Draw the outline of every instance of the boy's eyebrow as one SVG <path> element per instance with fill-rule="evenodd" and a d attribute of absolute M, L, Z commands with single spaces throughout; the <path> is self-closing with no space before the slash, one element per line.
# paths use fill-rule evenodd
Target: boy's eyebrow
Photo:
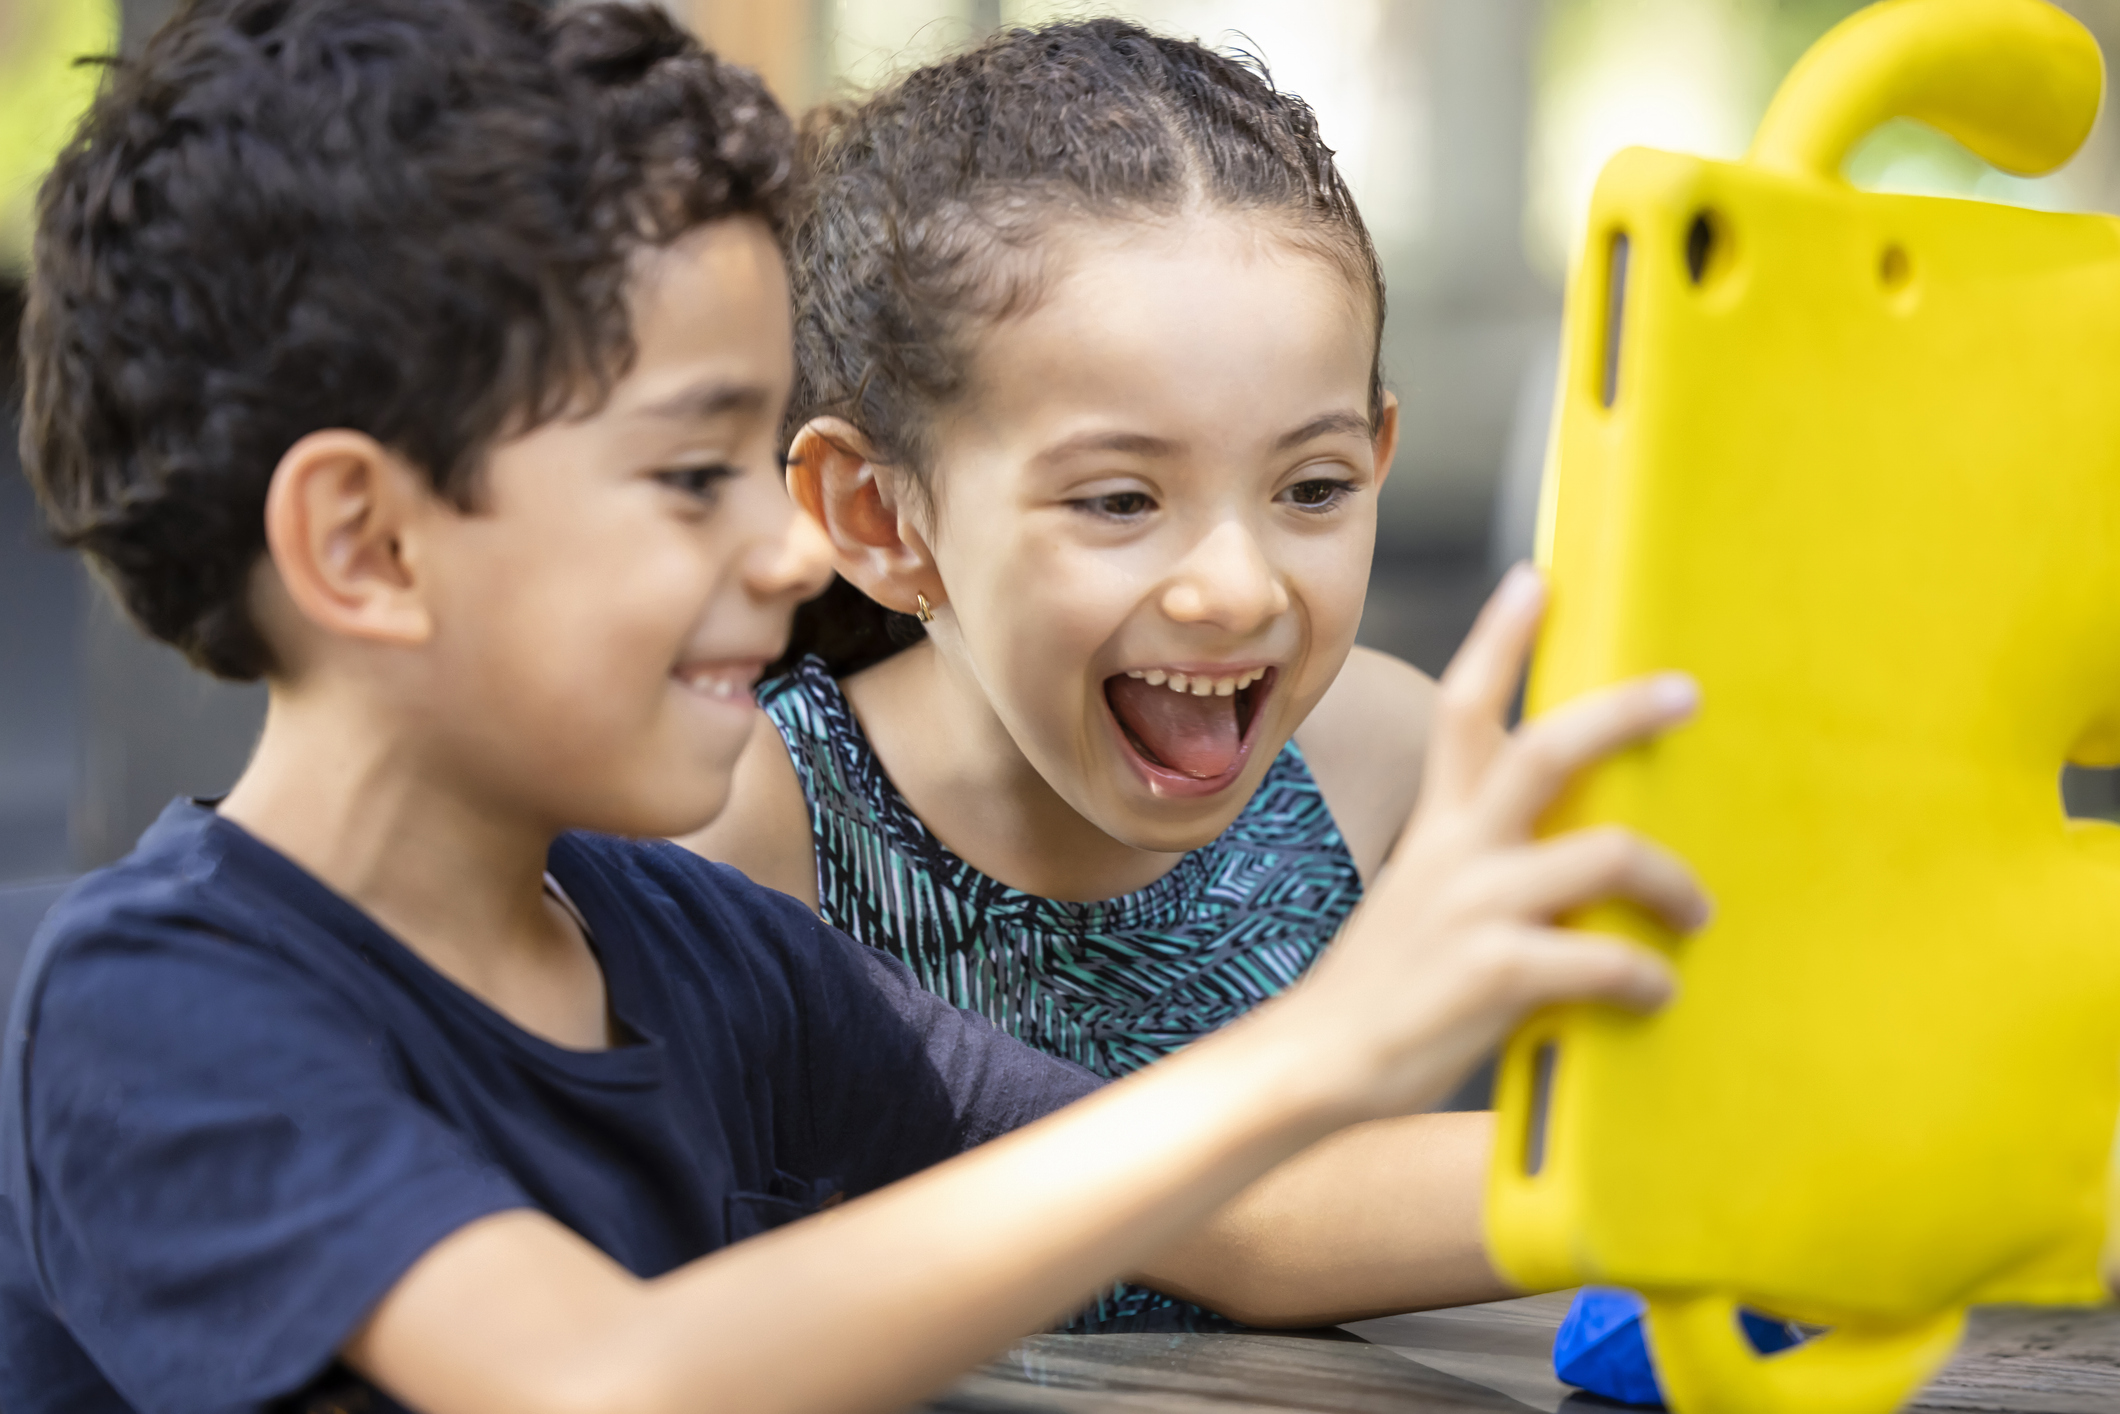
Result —
<path fill-rule="evenodd" d="M 1351 411 L 1342 410 L 1317 417 L 1280 438 L 1274 450 L 1284 451 L 1323 436 L 1332 435 L 1356 435 L 1370 439 L 1376 434 L 1369 419 Z"/>
<path fill-rule="evenodd" d="M 638 415 L 681 420 L 704 420 L 732 412 L 756 411 L 766 405 L 769 395 L 763 387 L 753 384 L 712 382 L 691 385 L 670 396 L 639 408 Z"/>
<path fill-rule="evenodd" d="M 1087 452 L 1113 452 L 1148 457 L 1172 456 L 1180 449 L 1176 442 L 1140 433 L 1120 432 L 1091 432 L 1070 437 L 1038 453 L 1037 460 L 1044 462 L 1058 461 L 1075 454 Z"/>

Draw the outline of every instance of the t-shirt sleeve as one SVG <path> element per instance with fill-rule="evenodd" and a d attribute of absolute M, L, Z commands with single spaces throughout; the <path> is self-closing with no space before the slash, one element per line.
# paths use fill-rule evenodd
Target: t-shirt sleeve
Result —
<path fill-rule="evenodd" d="M 958 1009 L 921 986 L 904 964 L 825 925 L 791 898 L 757 889 L 766 930 L 780 939 L 795 988 L 805 1091 L 798 1106 L 809 1120 L 812 1171 L 836 1174 L 855 1195 L 903 1177 L 1051 1113 L 1099 1088 L 1103 1082 L 1089 1071 L 1026 1045 L 975 1013 Z"/>
<path fill-rule="evenodd" d="M 381 1035 L 291 964 L 207 931 L 158 928 L 147 938 L 110 932 L 68 941 L 37 980 L 19 1079 L 27 1165 L 13 1198 L 33 1271 L 47 1301 L 107 1378 L 141 1411 L 256 1409 L 300 1388 L 321 1371 L 380 1299 L 431 1245 L 474 1219 L 528 1204 L 520 1189 L 407 1091 Z"/>

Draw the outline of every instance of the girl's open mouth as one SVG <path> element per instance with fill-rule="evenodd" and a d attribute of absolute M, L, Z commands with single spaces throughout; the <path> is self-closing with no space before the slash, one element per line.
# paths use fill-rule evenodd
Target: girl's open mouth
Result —
<path fill-rule="evenodd" d="M 1268 667 L 1213 671 L 1195 675 L 1164 669 L 1134 670 L 1107 678 L 1103 693 L 1128 758 L 1156 795 L 1196 797 L 1214 794 L 1233 782 L 1247 762 L 1264 705 L 1276 682 L 1278 670 Z"/>

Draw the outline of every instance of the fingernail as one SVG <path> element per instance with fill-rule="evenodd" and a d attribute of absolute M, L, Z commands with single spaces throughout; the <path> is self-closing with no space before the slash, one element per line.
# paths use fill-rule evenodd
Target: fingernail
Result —
<path fill-rule="evenodd" d="M 1699 686 L 1689 673 L 1671 672 L 1658 675 L 1653 681 L 1651 690 L 1658 706 L 1672 713 L 1688 713 L 1697 708 L 1701 697 Z"/>
<path fill-rule="evenodd" d="M 1520 606 L 1535 598 L 1543 588 L 1542 577 L 1530 562 L 1518 561 L 1508 570 L 1500 587 L 1500 592 L 1504 603 L 1512 608 Z"/>

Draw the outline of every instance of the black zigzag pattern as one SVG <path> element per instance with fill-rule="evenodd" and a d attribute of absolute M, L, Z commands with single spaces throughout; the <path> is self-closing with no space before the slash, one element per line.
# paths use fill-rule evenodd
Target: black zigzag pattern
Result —
<path fill-rule="evenodd" d="M 1223 1025 L 1293 983 L 1317 956 L 1362 896 L 1359 876 L 1314 780 L 1292 743 L 1273 764 L 1251 802 L 1224 834 L 1145 889 L 1118 898 L 1081 904 L 1033 896 L 993 880 L 954 855 L 927 830 L 889 781 L 830 674 L 814 659 L 764 689 L 760 698 L 784 736 L 809 799 L 817 851 L 820 912 L 836 927 L 903 960 L 925 986 L 961 1007 L 977 1011 L 1028 1043 L 1110 1077 L 1124 1075 Z"/>

